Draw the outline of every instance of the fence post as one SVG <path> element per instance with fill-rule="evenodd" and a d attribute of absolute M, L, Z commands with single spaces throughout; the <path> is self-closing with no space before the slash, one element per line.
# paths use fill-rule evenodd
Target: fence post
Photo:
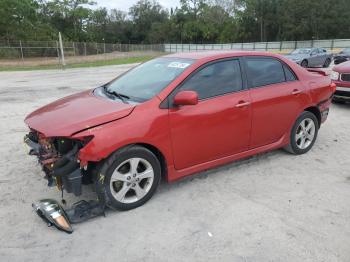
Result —
<path fill-rule="evenodd" d="M 334 39 L 332 39 L 331 44 L 331 50 L 335 49 L 334 48 Z"/>
<path fill-rule="evenodd" d="M 56 46 L 57 56 L 60 64 L 60 58 L 59 49 L 59 45 L 57 40 L 56 42 Z"/>
<path fill-rule="evenodd" d="M 297 41 L 295 39 L 295 45 L 294 49 L 297 49 Z"/>
<path fill-rule="evenodd" d="M 96 54 L 98 54 L 98 43 L 96 41 Z"/>
<path fill-rule="evenodd" d="M 75 45 L 74 41 L 73 43 L 72 41 L 73 52 L 74 56 L 76 56 Z"/>
<path fill-rule="evenodd" d="M 66 65 L 64 56 L 64 52 L 62 40 L 61 34 L 59 31 L 59 41 L 61 52 L 61 57 L 62 65 L 64 66 Z"/>
<path fill-rule="evenodd" d="M 256 48 L 255 46 L 255 42 L 253 42 L 253 50 L 257 49 Z"/>
<path fill-rule="evenodd" d="M 280 51 L 282 51 L 282 49 L 283 41 L 280 41 Z"/>
<path fill-rule="evenodd" d="M 265 51 L 268 51 L 268 42 L 266 42 L 265 47 Z"/>
<path fill-rule="evenodd" d="M 87 49 L 86 42 L 84 42 L 84 56 L 88 55 L 87 54 Z"/>
<path fill-rule="evenodd" d="M 104 55 L 106 52 L 106 43 L 104 41 Z"/>
<path fill-rule="evenodd" d="M 241 44 L 241 50 L 243 50 L 243 41 Z"/>
<path fill-rule="evenodd" d="M 24 60 L 23 49 L 22 45 L 22 41 L 20 39 L 20 44 L 21 56 L 22 60 Z"/>

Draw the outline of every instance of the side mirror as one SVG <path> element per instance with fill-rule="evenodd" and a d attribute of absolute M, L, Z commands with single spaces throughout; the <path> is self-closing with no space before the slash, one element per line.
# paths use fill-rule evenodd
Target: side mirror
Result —
<path fill-rule="evenodd" d="M 198 104 L 198 95 L 196 92 L 192 91 L 181 91 L 177 93 L 174 98 L 173 104 L 178 106 L 183 105 L 194 105 Z"/>

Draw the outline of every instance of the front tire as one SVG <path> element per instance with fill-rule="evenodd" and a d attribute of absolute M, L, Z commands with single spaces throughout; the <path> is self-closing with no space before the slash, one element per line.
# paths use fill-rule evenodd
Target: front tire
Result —
<path fill-rule="evenodd" d="M 309 151 L 313 146 L 316 140 L 318 133 L 319 126 L 318 121 L 316 117 L 312 112 L 304 111 L 298 118 L 292 128 L 290 136 L 290 143 L 285 149 L 290 153 L 298 155 L 303 154 Z"/>
<path fill-rule="evenodd" d="M 133 145 L 119 150 L 114 153 L 104 162 L 96 179 L 96 191 L 100 200 L 106 205 L 114 209 L 121 210 L 129 210 L 140 206 L 146 203 L 154 194 L 159 184 L 161 177 L 161 166 L 156 156 L 149 150 L 141 146 Z"/>

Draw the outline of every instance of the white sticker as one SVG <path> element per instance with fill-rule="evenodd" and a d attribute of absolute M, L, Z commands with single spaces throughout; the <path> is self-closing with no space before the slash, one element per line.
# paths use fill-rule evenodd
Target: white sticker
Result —
<path fill-rule="evenodd" d="M 168 67 L 177 68 L 183 69 L 189 66 L 191 64 L 187 63 L 173 62 L 171 62 L 168 66 Z"/>

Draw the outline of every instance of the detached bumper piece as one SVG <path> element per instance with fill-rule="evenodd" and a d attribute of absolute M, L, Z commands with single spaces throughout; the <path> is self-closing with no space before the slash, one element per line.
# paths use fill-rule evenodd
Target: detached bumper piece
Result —
<path fill-rule="evenodd" d="M 79 145 L 75 144 L 71 141 L 66 139 L 42 139 L 36 134 L 31 132 L 24 137 L 24 142 L 29 148 L 29 154 L 34 155 L 38 157 L 38 161 L 46 175 L 45 177 L 48 181 L 48 186 L 56 186 L 61 190 L 65 189 L 68 193 L 72 193 L 77 196 L 81 195 L 82 181 L 82 172 L 80 168 L 80 164 L 78 162 L 77 156 L 79 149 Z M 64 150 L 58 150 L 56 144 L 58 143 L 65 144 Z"/>
<path fill-rule="evenodd" d="M 72 224 L 83 222 L 87 220 L 101 215 L 105 216 L 105 206 L 103 206 L 97 201 L 87 201 L 83 200 L 76 203 L 70 208 L 65 210 L 63 208 L 56 200 L 50 199 L 44 199 L 32 204 L 34 211 L 50 226 L 54 226 L 58 229 L 67 233 L 71 234 L 73 231 Z"/>

